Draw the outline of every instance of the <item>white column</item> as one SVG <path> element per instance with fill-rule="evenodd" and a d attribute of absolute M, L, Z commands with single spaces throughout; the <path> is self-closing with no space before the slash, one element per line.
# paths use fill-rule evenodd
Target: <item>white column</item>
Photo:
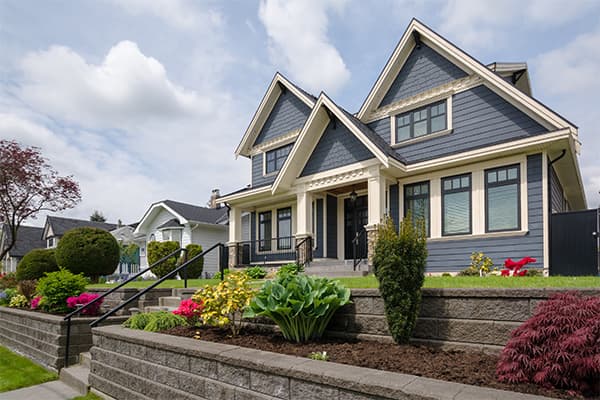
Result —
<path fill-rule="evenodd" d="M 368 183 L 368 225 L 373 226 L 379 224 L 383 219 L 385 211 L 386 182 L 384 177 L 379 175 L 369 178 Z"/>
<path fill-rule="evenodd" d="M 305 236 L 312 235 L 312 195 L 308 192 L 299 192 L 297 195 L 297 213 L 296 236 Z"/>
<path fill-rule="evenodd" d="M 229 243 L 234 243 L 241 242 L 242 238 L 242 232 L 241 209 L 238 207 L 232 206 L 230 209 L 229 218 Z"/>

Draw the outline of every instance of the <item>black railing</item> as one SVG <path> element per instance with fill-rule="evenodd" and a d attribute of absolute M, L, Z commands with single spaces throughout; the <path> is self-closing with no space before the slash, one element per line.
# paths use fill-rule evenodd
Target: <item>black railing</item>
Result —
<path fill-rule="evenodd" d="M 69 352 L 70 342 L 71 320 L 74 317 L 102 299 L 136 279 L 145 273 L 156 267 L 172 257 L 178 257 L 182 252 L 184 256 L 187 254 L 187 250 L 183 248 L 180 248 L 160 259 L 147 268 L 138 272 L 116 286 L 86 304 L 80 306 L 73 311 L 66 315 L 63 319 L 67 321 L 66 347 L 65 356 L 65 367 L 69 367 Z M 185 281 L 185 287 L 187 287 L 187 278 Z"/>
<path fill-rule="evenodd" d="M 312 236 L 307 236 L 296 244 L 295 248 L 296 258 L 296 265 L 303 267 L 310 263 L 313 259 Z"/>
<path fill-rule="evenodd" d="M 241 249 L 241 265 L 249 265 L 253 263 L 266 263 L 271 261 L 275 262 L 284 261 L 294 261 L 296 258 L 296 239 L 293 235 L 286 237 L 280 237 L 269 239 L 264 239 L 240 242 Z"/>
<path fill-rule="evenodd" d="M 356 271 L 356 267 L 367 257 L 368 248 L 367 250 L 366 230 L 364 228 L 357 232 L 355 236 L 352 240 L 353 252 L 353 270 Z"/>

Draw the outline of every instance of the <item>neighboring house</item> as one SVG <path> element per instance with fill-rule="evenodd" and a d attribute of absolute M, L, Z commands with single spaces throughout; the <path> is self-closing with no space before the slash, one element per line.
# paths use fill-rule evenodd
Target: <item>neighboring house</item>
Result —
<path fill-rule="evenodd" d="M 140 221 L 134 232 L 139 241 L 141 250 L 140 255 L 140 263 L 143 268 L 148 266 L 146 247 L 149 242 L 156 241 L 177 241 L 182 248 L 192 243 L 201 245 L 206 250 L 215 244 L 227 242 L 227 209 L 213 204 L 213 208 L 202 207 L 170 200 L 164 200 L 151 205 Z M 204 275 L 214 275 L 218 270 L 218 252 L 214 251 L 206 255 L 204 262 Z"/>
<path fill-rule="evenodd" d="M 532 97 L 528 70 L 525 63 L 496 63 L 484 65 L 418 21 L 413 19 L 357 113 L 348 113 L 322 92 L 318 98 L 306 93 L 277 72 L 235 153 L 251 159 L 252 171 L 251 186 L 220 198 L 230 207 L 229 234 L 229 261 L 231 266 L 241 264 L 244 258 L 253 263 L 293 261 L 296 245 L 304 246 L 306 237 L 312 238 L 314 258 L 353 259 L 353 238 L 359 237 L 356 251 L 371 258 L 378 225 L 386 215 L 397 225 L 408 211 L 425 219 L 428 238 L 427 272 L 459 271 L 469 265 L 471 251 L 483 251 L 499 266 L 506 258 L 535 257 L 537 267 L 549 268 L 549 216 L 550 212 L 585 209 L 586 203 L 578 162 L 579 144 L 577 126 Z M 251 243 L 243 243 L 242 215 L 249 212 Z"/>
<path fill-rule="evenodd" d="M 20 226 L 17 233 L 17 239 L 14 245 L 2 261 L 3 268 L 1 272 L 6 273 L 11 272 L 15 272 L 17 265 L 24 255 L 34 249 L 45 248 L 45 242 L 42 238 L 43 227 Z M 3 225 L 0 229 L 0 249 L 4 248 L 9 242 L 11 237 L 11 233 L 9 229 L 7 229 L 7 225 Z"/>
<path fill-rule="evenodd" d="M 60 239 L 67 231 L 75 228 L 88 227 L 98 228 L 110 232 L 117 229 L 118 225 L 103 222 L 99 222 L 52 216 L 47 216 L 42 235 L 43 240 L 45 240 L 47 248 L 56 248 Z"/>

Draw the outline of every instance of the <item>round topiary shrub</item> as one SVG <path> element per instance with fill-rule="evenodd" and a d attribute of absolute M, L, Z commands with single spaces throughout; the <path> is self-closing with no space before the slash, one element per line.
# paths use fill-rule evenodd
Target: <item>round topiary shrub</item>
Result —
<path fill-rule="evenodd" d="M 17 265 L 16 275 L 17 281 L 34 280 L 40 279 L 45 276 L 45 273 L 53 272 L 58 270 L 54 249 L 33 249 L 25 255 Z"/>
<path fill-rule="evenodd" d="M 200 257 L 199 259 L 190 264 L 186 268 L 186 272 L 182 271 L 179 272 L 179 277 L 183 279 L 187 276 L 188 279 L 197 279 L 201 277 L 203 271 L 204 263 L 204 257 Z M 203 250 L 201 245 L 195 244 L 190 244 L 186 246 L 187 254 L 186 260 L 190 260 L 194 257 L 202 253 Z M 182 256 L 177 263 L 178 267 L 184 263 L 184 259 Z"/>
<path fill-rule="evenodd" d="M 83 275 L 88 277 L 94 282 L 98 281 L 99 276 L 112 274 L 118 265 L 120 257 L 120 249 L 117 241 L 109 232 L 96 228 L 84 227 L 70 230 L 66 232 L 59 242 L 56 251 L 56 260 L 59 266 L 63 267 L 76 274 L 82 273 Z"/>
<path fill-rule="evenodd" d="M 159 242 L 155 241 L 149 243 L 147 247 L 148 262 L 151 266 L 158 261 L 179 249 L 179 243 L 174 241 Z M 168 274 L 176 268 L 178 253 L 176 255 L 167 259 L 152 269 L 151 271 L 160 278 Z"/>

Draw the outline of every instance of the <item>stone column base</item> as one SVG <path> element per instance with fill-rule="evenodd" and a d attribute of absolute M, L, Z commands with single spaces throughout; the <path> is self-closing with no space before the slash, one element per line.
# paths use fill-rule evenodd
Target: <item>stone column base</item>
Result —
<path fill-rule="evenodd" d="M 238 243 L 229 243 L 227 244 L 228 250 L 228 268 L 232 269 L 233 268 L 238 266 L 240 261 L 241 261 L 241 245 L 240 247 Z"/>
<path fill-rule="evenodd" d="M 371 271 L 373 269 L 373 263 L 375 246 L 378 236 L 378 230 L 379 224 L 375 224 L 373 225 L 369 225 L 365 227 L 367 234 L 367 255 L 368 265 Z"/>
<path fill-rule="evenodd" d="M 297 261 L 299 265 L 303 265 L 308 262 L 312 261 L 312 235 L 296 235 L 296 246 L 302 242 L 302 244 L 297 247 Z M 307 238 L 311 238 L 309 240 L 303 241 Z"/>

